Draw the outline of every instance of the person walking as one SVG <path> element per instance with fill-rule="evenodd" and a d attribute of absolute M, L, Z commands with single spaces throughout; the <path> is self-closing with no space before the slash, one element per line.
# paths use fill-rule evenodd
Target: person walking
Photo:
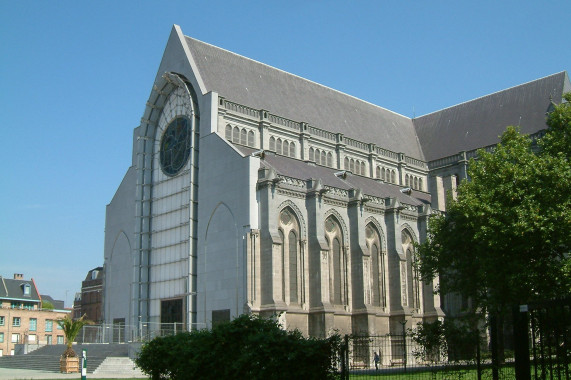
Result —
<path fill-rule="evenodd" d="M 378 370 L 378 366 L 380 359 L 380 358 L 377 352 L 374 352 L 374 361 L 376 370 Z"/>

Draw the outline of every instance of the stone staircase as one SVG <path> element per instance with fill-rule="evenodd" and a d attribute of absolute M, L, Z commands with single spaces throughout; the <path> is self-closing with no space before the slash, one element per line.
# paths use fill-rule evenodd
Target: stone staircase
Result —
<path fill-rule="evenodd" d="M 98 374 L 110 373 L 125 375 L 132 374 L 132 377 L 147 377 L 136 368 L 134 363 L 128 356 L 129 346 L 125 344 L 80 344 L 72 346 L 74 350 L 80 357 L 83 349 L 87 349 L 87 373 L 95 373 L 96 370 Z M 59 357 L 65 351 L 66 345 L 48 345 L 33 351 L 25 355 L 6 356 L 0 357 L 0 368 L 19 369 L 23 369 L 53 372 L 60 373 Z"/>
<path fill-rule="evenodd" d="M 101 364 L 100 366 L 93 371 L 93 375 L 106 377 L 108 376 L 120 374 L 123 376 L 138 377 L 147 377 L 134 363 L 130 358 L 126 357 L 107 357 Z"/>

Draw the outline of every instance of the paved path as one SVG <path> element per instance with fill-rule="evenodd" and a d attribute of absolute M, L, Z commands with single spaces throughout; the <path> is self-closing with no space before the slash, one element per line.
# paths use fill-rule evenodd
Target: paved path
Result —
<path fill-rule="evenodd" d="M 0 380 L 20 380 L 43 379 L 81 379 L 81 374 L 79 373 L 67 374 L 41 371 L 18 369 L 14 369 L 0 368 Z M 87 379 L 114 378 L 115 379 L 124 377 L 119 375 L 99 375 L 87 374 Z M 125 378 L 132 378 L 132 376 L 128 376 Z"/>

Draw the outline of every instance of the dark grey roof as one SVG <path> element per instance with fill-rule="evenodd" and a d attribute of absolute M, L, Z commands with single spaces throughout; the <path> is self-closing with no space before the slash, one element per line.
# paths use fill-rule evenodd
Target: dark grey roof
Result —
<path fill-rule="evenodd" d="M 61 310 L 62 310 L 65 308 L 64 304 L 66 303 L 62 300 L 56 300 L 52 297 L 48 295 L 41 295 L 42 299 L 43 302 L 47 301 L 51 303 L 54 307 L 54 309 Z"/>
<path fill-rule="evenodd" d="M 31 302 L 39 302 L 40 300 L 35 284 L 32 280 L 14 279 L 7 279 L 3 277 L 0 277 L 0 298 L 8 299 L 21 300 L 28 300 Z M 30 295 L 24 295 L 24 285 L 30 285 Z"/>
<path fill-rule="evenodd" d="M 520 126 L 521 133 L 530 134 L 546 128 L 546 115 L 552 100 L 556 103 L 561 102 L 563 92 L 571 90 L 569 79 L 565 71 L 467 102 L 417 118 L 413 121 L 425 156 L 428 161 L 495 144 L 499 141 L 499 137 L 508 125 Z"/>
<path fill-rule="evenodd" d="M 345 190 L 356 189 L 360 189 L 367 195 L 382 198 L 390 197 L 395 198 L 400 202 L 416 206 L 430 202 L 430 194 L 416 191 L 412 192 L 411 196 L 405 194 L 400 191 L 402 187 L 397 185 L 381 182 L 367 177 L 349 174 L 343 179 L 334 174 L 341 170 L 317 165 L 288 157 L 277 155 L 272 152 L 266 152 L 264 159 L 260 161 L 262 166 L 275 169 L 278 174 L 302 180 L 313 179 L 321 179 L 324 186 L 328 186 Z M 246 147 L 237 145 L 236 148 L 246 155 L 251 154 L 254 150 Z"/>
<path fill-rule="evenodd" d="M 424 159 L 411 119 L 380 107 L 300 77 L 191 38 L 186 36 L 186 41 L 207 91 L 214 91 L 231 101 L 257 109 L 264 109 L 276 115 L 300 122 L 306 122 L 315 127 L 335 133 L 342 133 L 346 136 L 363 142 L 374 143 L 380 147 L 419 159 Z"/>

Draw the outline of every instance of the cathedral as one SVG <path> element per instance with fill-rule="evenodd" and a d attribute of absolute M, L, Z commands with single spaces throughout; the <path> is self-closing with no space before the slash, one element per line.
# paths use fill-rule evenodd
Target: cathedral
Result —
<path fill-rule="evenodd" d="M 402 332 L 402 327 L 446 316 L 453 300 L 433 294 L 437 283 L 422 283 L 415 269 L 414 244 L 426 239 L 428 217 L 446 210 L 447 195 L 453 197 L 459 182 L 467 176 L 466 167 L 478 148 L 492 148 L 508 125 L 518 125 L 524 134 L 542 134 L 547 113 L 571 87 L 565 71 L 413 119 L 278 69 L 188 37 L 174 25 L 138 127 L 134 129 L 132 162 L 106 210 L 104 258 L 104 320 L 125 329 L 123 335 L 131 338 L 169 328 L 188 330 L 207 328 L 245 313 L 277 317 L 285 328 L 299 330 L 306 336 L 324 337 L 333 332 L 377 335 Z"/>

